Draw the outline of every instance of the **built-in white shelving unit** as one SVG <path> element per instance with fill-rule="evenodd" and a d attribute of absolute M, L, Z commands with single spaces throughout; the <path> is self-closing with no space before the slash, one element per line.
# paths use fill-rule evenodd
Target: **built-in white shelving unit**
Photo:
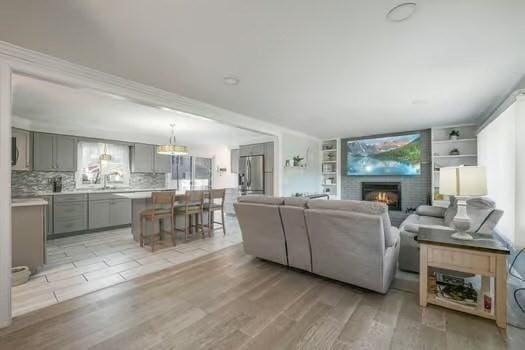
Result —
<path fill-rule="evenodd" d="M 455 125 L 436 128 L 432 128 L 432 167 L 433 171 L 432 180 L 432 189 L 433 205 L 447 207 L 449 203 L 448 197 L 440 194 L 439 189 L 439 169 L 443 167 L 465 165 L 477 165 L 477 138 L 476 136 L 477 126 L 473 124 L 467 124 L 463 125 Z M 451 138 L 450 133 L 454 130 L 458 132 L 459 136 Z"/>
<path fill-rule="evenodd" d="M 331 198 L 339 198 L 341 189 L 340 188 L 340 166 L 339 164 L 341 155 L 340 144 L 340 139 L 332 139 L 330 140 L 326 140 L 321 143 L 321 169 L 322 173 L 321 180 L 321 185 L 323 193 L 328 193 Z"/>

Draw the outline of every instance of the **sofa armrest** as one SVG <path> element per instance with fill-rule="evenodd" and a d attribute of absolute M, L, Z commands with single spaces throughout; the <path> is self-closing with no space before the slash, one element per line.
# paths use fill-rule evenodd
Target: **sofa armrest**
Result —
<path fill-rule="evenodd" d="M 397 227 L 393 226 L 391 226 L 392 244 L 391 246 L 395 247 L 398 245 L 400 237 L 400 231 Z"/>
<path fill-rule="evenodd" d="M 416 214 L 422 216 L 427 216 L 440 218 L 444 218 L 446 210 L 448 210 L 446 208 L 424 205 L 420 205 L 416 210 Z"/>

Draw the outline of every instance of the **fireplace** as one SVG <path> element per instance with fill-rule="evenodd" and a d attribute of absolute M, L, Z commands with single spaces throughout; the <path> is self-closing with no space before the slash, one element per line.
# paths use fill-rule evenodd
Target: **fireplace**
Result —
<path fill-rule="evenodd" d="M 383 203 L 387 204 L 390 210 L 394 210 L 401 211 L 401 184 L 398 182 L 362 182 L 362 200 L 369 201 L 383 202 Z"/>

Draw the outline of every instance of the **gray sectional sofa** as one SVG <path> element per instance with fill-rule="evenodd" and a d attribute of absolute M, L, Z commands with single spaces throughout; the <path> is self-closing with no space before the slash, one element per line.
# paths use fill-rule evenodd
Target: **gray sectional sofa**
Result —
<path fill-rule="evenodd" d="M 355 285 L 381 293 L 386 293 L 395 275 L 400 246 L 399 230 L 391 225 L 387 206 L 381 203 L 356 201 L 322 200 L 306 200 L 299 198 L 285 198 L 261 196 L 244 196 L 239 198 L 235 208 L 242 233 L 244 248 L 247 254 Z"/>
<path fill-rule="evenodd" d="M 450 204 L 448 208 L 423 205 L 418 207 L 415 213 L 407 217 L 399 227 L 401 238 L 401 246 L 399 260 L 399 269 L 411 272 L 419 272 L 419 246 L 416 239 L 420 227 L 431 226 L 450 231 L 446 234 L 452 234 L 454 231 L 452 222 L 457 210 L 457 202 L 455 198 L 451 197 Z M 467 201 L 467 212 L 472 222 L 471 227 L 467 232 L 489 235 L 491 235 L 493 231 L 503 214 L 502 210 L 496 208 L 495 202 L 487 198 L 474 198 Z"/>

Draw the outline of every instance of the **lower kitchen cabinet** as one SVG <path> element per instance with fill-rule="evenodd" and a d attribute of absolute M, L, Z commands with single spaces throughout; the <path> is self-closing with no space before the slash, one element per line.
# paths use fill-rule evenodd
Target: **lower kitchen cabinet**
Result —
<path fill-rule="evenodd" d="M 97 229 L 110 226 L 110 200 L 103 200 L 91 201 L 90 199 L 89 206 L 89 229 Z"/>
<path fill-rule="evenodd" d="M 89 229 L 98 229 L 107 227 L 127 225 L 131 223 L 131 199 L 120 198 L 118 199 L 107 199 L 89 200 Z"/>
<path fill-rule="evenodd" d="M 53 234 L 61 234 L 87 230 L 87 196 L 84 194 L 75 194 L 71 195 L 56 195 L 53 200 Z"/>
<path fill-rule="evenodd" d="M 118 226 L 131 224 L 131 199 L 118 199 L 116 200 L 112 200 L 110 204 L 110 226 Z"/>

